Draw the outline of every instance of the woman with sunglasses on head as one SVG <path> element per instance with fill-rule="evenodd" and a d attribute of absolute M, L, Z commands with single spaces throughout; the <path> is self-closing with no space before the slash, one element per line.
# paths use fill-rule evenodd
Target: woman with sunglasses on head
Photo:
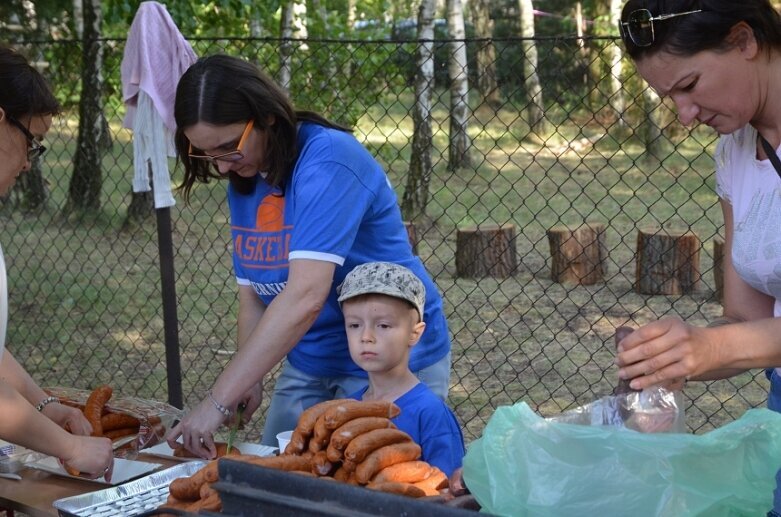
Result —
<path fill-rule="evenodd" d="M 617 360 L 620 378 L 631 379 L 631 387 L 639 389 L 660 383 L 680 387 L 683 379 L 712 380 L 727 378 L 753 368 L 765 368 L 771 383 L 767 407 L 781 412 L 781 356 L 781 166 L 778 155 L 781 144 L 781 17 L 767 0 L 689 0 L 665 1 L 631 0 L 623 7 L 620 32 L 628 53 L 640 74 L 661 96 L 669 96 L 675 103 L 680 121 L 686 125 L 705 123 L 721 135 L 716 152 L 716 189 L 721 202 L 725 225 L 723 318 L 702 329 L 670 317 L 643 326 L 621 341 Z"/>
<path fill-rule="evenodd" d="M 0 439 L 60 458 L 69 467 L 89 477 L 109 476 L 113 461 L 112 445 L 110 439 L 89 437 L 92 428 L 80 410 L 64 405 L 41 389 L 4 346 L 8 314 L 6 273 L 3 254 L 0 246 L 0 416 Z M 46 150 L 40 142 L 51 126 L 52 116 L 59 111 L 59 106 L 41 75 L 27 63 L 26 59 L 11 49 L 0 45 L 0 196 L 7 195 L 18 177 L 30 168 L 31 162 Z"/>
<path fill-rule="evenodd" d="M 426 331 L 411 355 L 411 369 L 441 398 L 447 397 L 450 367 L 450 342 L 440 294 L 421 262 L 412 252 L 395 195 L 383 169 L 348 131 L 311 112 L 295 111 L 283 90 L 255 66 L 238 58 L 216 55 L 200 59 L 180 78 L 175 100 L 176 144 L 185 172 L 181 187 L 187 200 L 195 183 L 227 177 L 233 246 L 233 263 L 239 291 L 238 352 L 219 376 L 208 395 L 167 435 L 171 446 L 180 435 L 187 449 L 203 457 L 214 457 L 213 433 L 223 421 L 233 421 L 232 414 L 241 403 L 246 421 L 260 404 L 264 377 L 286 357 L 274 389 L 263 432 L 262 443 L 276 446 L 276 433 L 293 429 L 302 411 L 319 402 L 347 396 L 367 386 L 366 373 L 351 360 L 336 288 L 357 264 L 375 261 L 395 262 L 413 270 L 426 286 Z"/>

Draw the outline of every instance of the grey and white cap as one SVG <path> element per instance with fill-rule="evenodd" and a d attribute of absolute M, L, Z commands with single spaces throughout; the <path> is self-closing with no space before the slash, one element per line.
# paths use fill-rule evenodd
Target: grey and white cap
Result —
<path fill-rule="evenodd" d="M 339 303 L 357 296 L 367 294 L 382 294 L 408 301 L 416 308 L 422 321 L 425 303 L 425 287 L 422 281 L 408 268 L 394 263 L 384 262 L 372 262 L 362 264 L 354 268 L 345 278 L 343 282 L 337 289 Z"/>

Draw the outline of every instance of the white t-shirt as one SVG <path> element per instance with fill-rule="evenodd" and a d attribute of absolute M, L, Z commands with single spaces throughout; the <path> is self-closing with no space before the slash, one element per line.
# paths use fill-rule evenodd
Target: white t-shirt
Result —
<path fill-rule="evenodd" d="M 728 201 L 732 205 L 734 226 L 733 235 L 732 260 L 737 273 L 743 280 L 756 289 L 775 298 L 774 317 L 781 317 L 781 178 L 769 160 L 757 160 L 756 154 L 757 130 L 748 125 L 734 133 L 721 137 L 716 150 L 716 191 L 719 197 Z"/>

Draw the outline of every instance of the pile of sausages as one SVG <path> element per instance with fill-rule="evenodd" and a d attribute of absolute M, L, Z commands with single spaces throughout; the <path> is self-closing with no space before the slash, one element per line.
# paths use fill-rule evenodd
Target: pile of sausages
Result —
<path fill-rule="evenodd" d="M 413 497 L 419 497 L 435 495 L 448 486 L 447 476 L 439 469 L 419 460 L 422 450 L 407 433 L 397 429 L 390 419 L 398 415 L 401 411 L 394 403 L 382 401 L 359 401 L 348 399 L 339 399 L 318 404 L 305 411 L 301 416 L 284 453 L 286 457 L 308 459 L 311 463 L 308 470 L 311 475 L 328 478 L 377 490 Z"/>
<path fill-rule="evenodd" d="M 127 436 L 138 434 L 142 423 L 140 419 L 132 415 L 111 409 L 107 405 L 113 394 L 113 389 L 108 385 L 101 385 L 92 391 L 84 404 L 61 398 L 61 403 L 80 409 L 93 428 L 91 436 L 106 437 L 114 441 Z M 156 427 L 155 431 L 159 434 L 165 432 L 159 416 L 148 416 L 145 423 Z"/>

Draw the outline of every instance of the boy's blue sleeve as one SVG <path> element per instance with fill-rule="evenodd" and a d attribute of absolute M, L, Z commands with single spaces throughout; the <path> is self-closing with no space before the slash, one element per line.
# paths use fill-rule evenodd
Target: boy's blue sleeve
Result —
<path fill-rule="evenodd" d="M 440 469 L 449 477 L 453 471 L 462 466 L 462 461 L 465 454 L 464 442 L 461 430 L 454 416 L 449 409 L 443 406 L 440 414 L 434 415 L 425 422 L 420 436 L 423 460 Z"/>

